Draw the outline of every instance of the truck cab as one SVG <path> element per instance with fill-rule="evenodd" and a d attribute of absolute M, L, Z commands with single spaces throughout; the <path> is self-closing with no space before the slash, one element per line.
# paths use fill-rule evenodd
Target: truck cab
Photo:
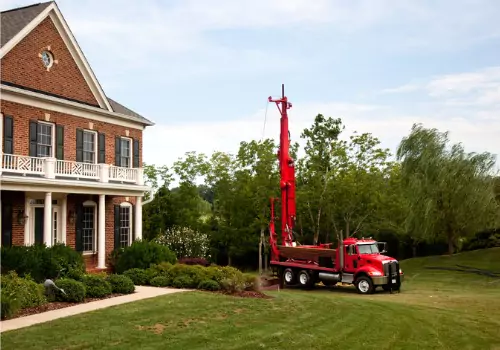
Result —
<path fill-rule="evenodd" d="M 370 238 L 366 239 L 346 238 L 343 243 L 343 247 L 338 249 L 343 249 L 343 254 L 338 254 L 344 256 L 342 276 L 342 282 L 353 283 L 358 291 L 363 294 L 367 294 L 373 292 L 377 286 L 381 286 L 385 290 L 399 290 L 404 277 L 403 273 L 399 266 L 399 262 L 395 259 L 389 256 L 383 255 L 386 251 L 384 242 L 378 242 Z"/>

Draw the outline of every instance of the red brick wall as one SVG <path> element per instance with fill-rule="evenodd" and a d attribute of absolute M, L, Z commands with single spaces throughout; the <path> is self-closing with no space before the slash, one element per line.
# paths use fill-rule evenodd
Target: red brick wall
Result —
<path fill-rule="evenodd" d="M 140 164 L 142 164 L 142 131 L 113 124 L 93 120 L 61 113 L 37 108 L 2 100 L 0 103 L 1 112 L 5 115 L 9 115 L 13 117 L 14 138 L 14 154 L 29 156 L 29 121 L 32 119 L 41 120 L 45 120 L 45 113 L 51 114 L 49 122 L 57 124 L 64 125 L 64 135 L 65 139 L 64 148 L 64 160 L 76 161 L 76 128 L 89 129 L 89 122 L 93 123 L 93 130 L 106 134 L 106 164 L 114 164 L 115 160 L 115 136 L 126 136 L 126 130 L 129 130 L 129 137 L 139 140 L 139 144 Z"/>
<path fill-rule="evenodd" d="M 94 105 L 98 105 L 97 101 L 79 69 L 51 19 L 46 18 L 30 33 L 9 52 L 1 61 L 2 80 L 26 87 L 48 92 Z M 58 63 L 54 63 L 48 72 L 39 55 L 49 47 L 54 58 Z"/>

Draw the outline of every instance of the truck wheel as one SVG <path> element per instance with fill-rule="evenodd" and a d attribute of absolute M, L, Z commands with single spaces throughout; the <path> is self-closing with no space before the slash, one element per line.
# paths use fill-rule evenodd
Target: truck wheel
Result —
<path fill-rule="evenodd" d="M 298 278 L 299 284 L 303 287 L 310 287 L 314 284 L 312 278 L 312 276 L 305 270 L 301 270 L 298 274 Z"/>
<path fill-rule="evenodd" d="M 285 282 L 286 285 L 292 285 L 296 283 L 296 279 L 295 272 L 290 268 L 286 268 L 283 273 L 283 278 Z"/>
<path fill-rule="evenodd" d="M 365 276 L 361 276 L 356 279 L 355 284 L 356 290 L 357 288 L 358 293 L 363 294 L 372 294 L 374 291 L 374 287 L 372 282 L 370 278 Z"/>

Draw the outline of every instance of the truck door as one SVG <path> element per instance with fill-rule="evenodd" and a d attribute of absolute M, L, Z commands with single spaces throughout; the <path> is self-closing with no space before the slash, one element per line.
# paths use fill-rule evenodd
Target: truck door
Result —
<path fill-rule="evenodd" d="M 345 257 L 344 262 L 344 271 L 348 273 L 353 273 L 356 271 L 358 262 L 357 260 L 358 254 L 357 255 L 356 245 L 353 244 L 351 245 L 344 246 Z"/>

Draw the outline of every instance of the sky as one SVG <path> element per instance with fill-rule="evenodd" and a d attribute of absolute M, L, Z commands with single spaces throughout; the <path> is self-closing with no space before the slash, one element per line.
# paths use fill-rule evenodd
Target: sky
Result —
<path fill-rule="evenodd" d="M 279 137 L 279 114 L 274 104 L 267 105 L 268 96 L 279 96 L 284 82 L 286 95 L 294 106 L 289 111 L 291 139 L 300 143 L 300 132 L 310 126 L 318 113 L 343 120 L 346 127 L 343 138 L 347 138 L 353 131 L 371 133 L 394 153 L 401 139 L 409 133 L 414 122 L 448 132 L 451 142 L 462 142 L 467 151 L 500 153 L 500 1 L 494 0 L 219 0 L 144 0 L 138 1 L 58 0 L 58 5 L 107 95 L 156 123 L 145 130 L 143 156 L 146 163 L 168 166 L 189 151 L 210 154 L 214 151 L 236 152 L 241 141 Z M 23 0 L 1 0 L 0 10 L 35 3 Z"/>

